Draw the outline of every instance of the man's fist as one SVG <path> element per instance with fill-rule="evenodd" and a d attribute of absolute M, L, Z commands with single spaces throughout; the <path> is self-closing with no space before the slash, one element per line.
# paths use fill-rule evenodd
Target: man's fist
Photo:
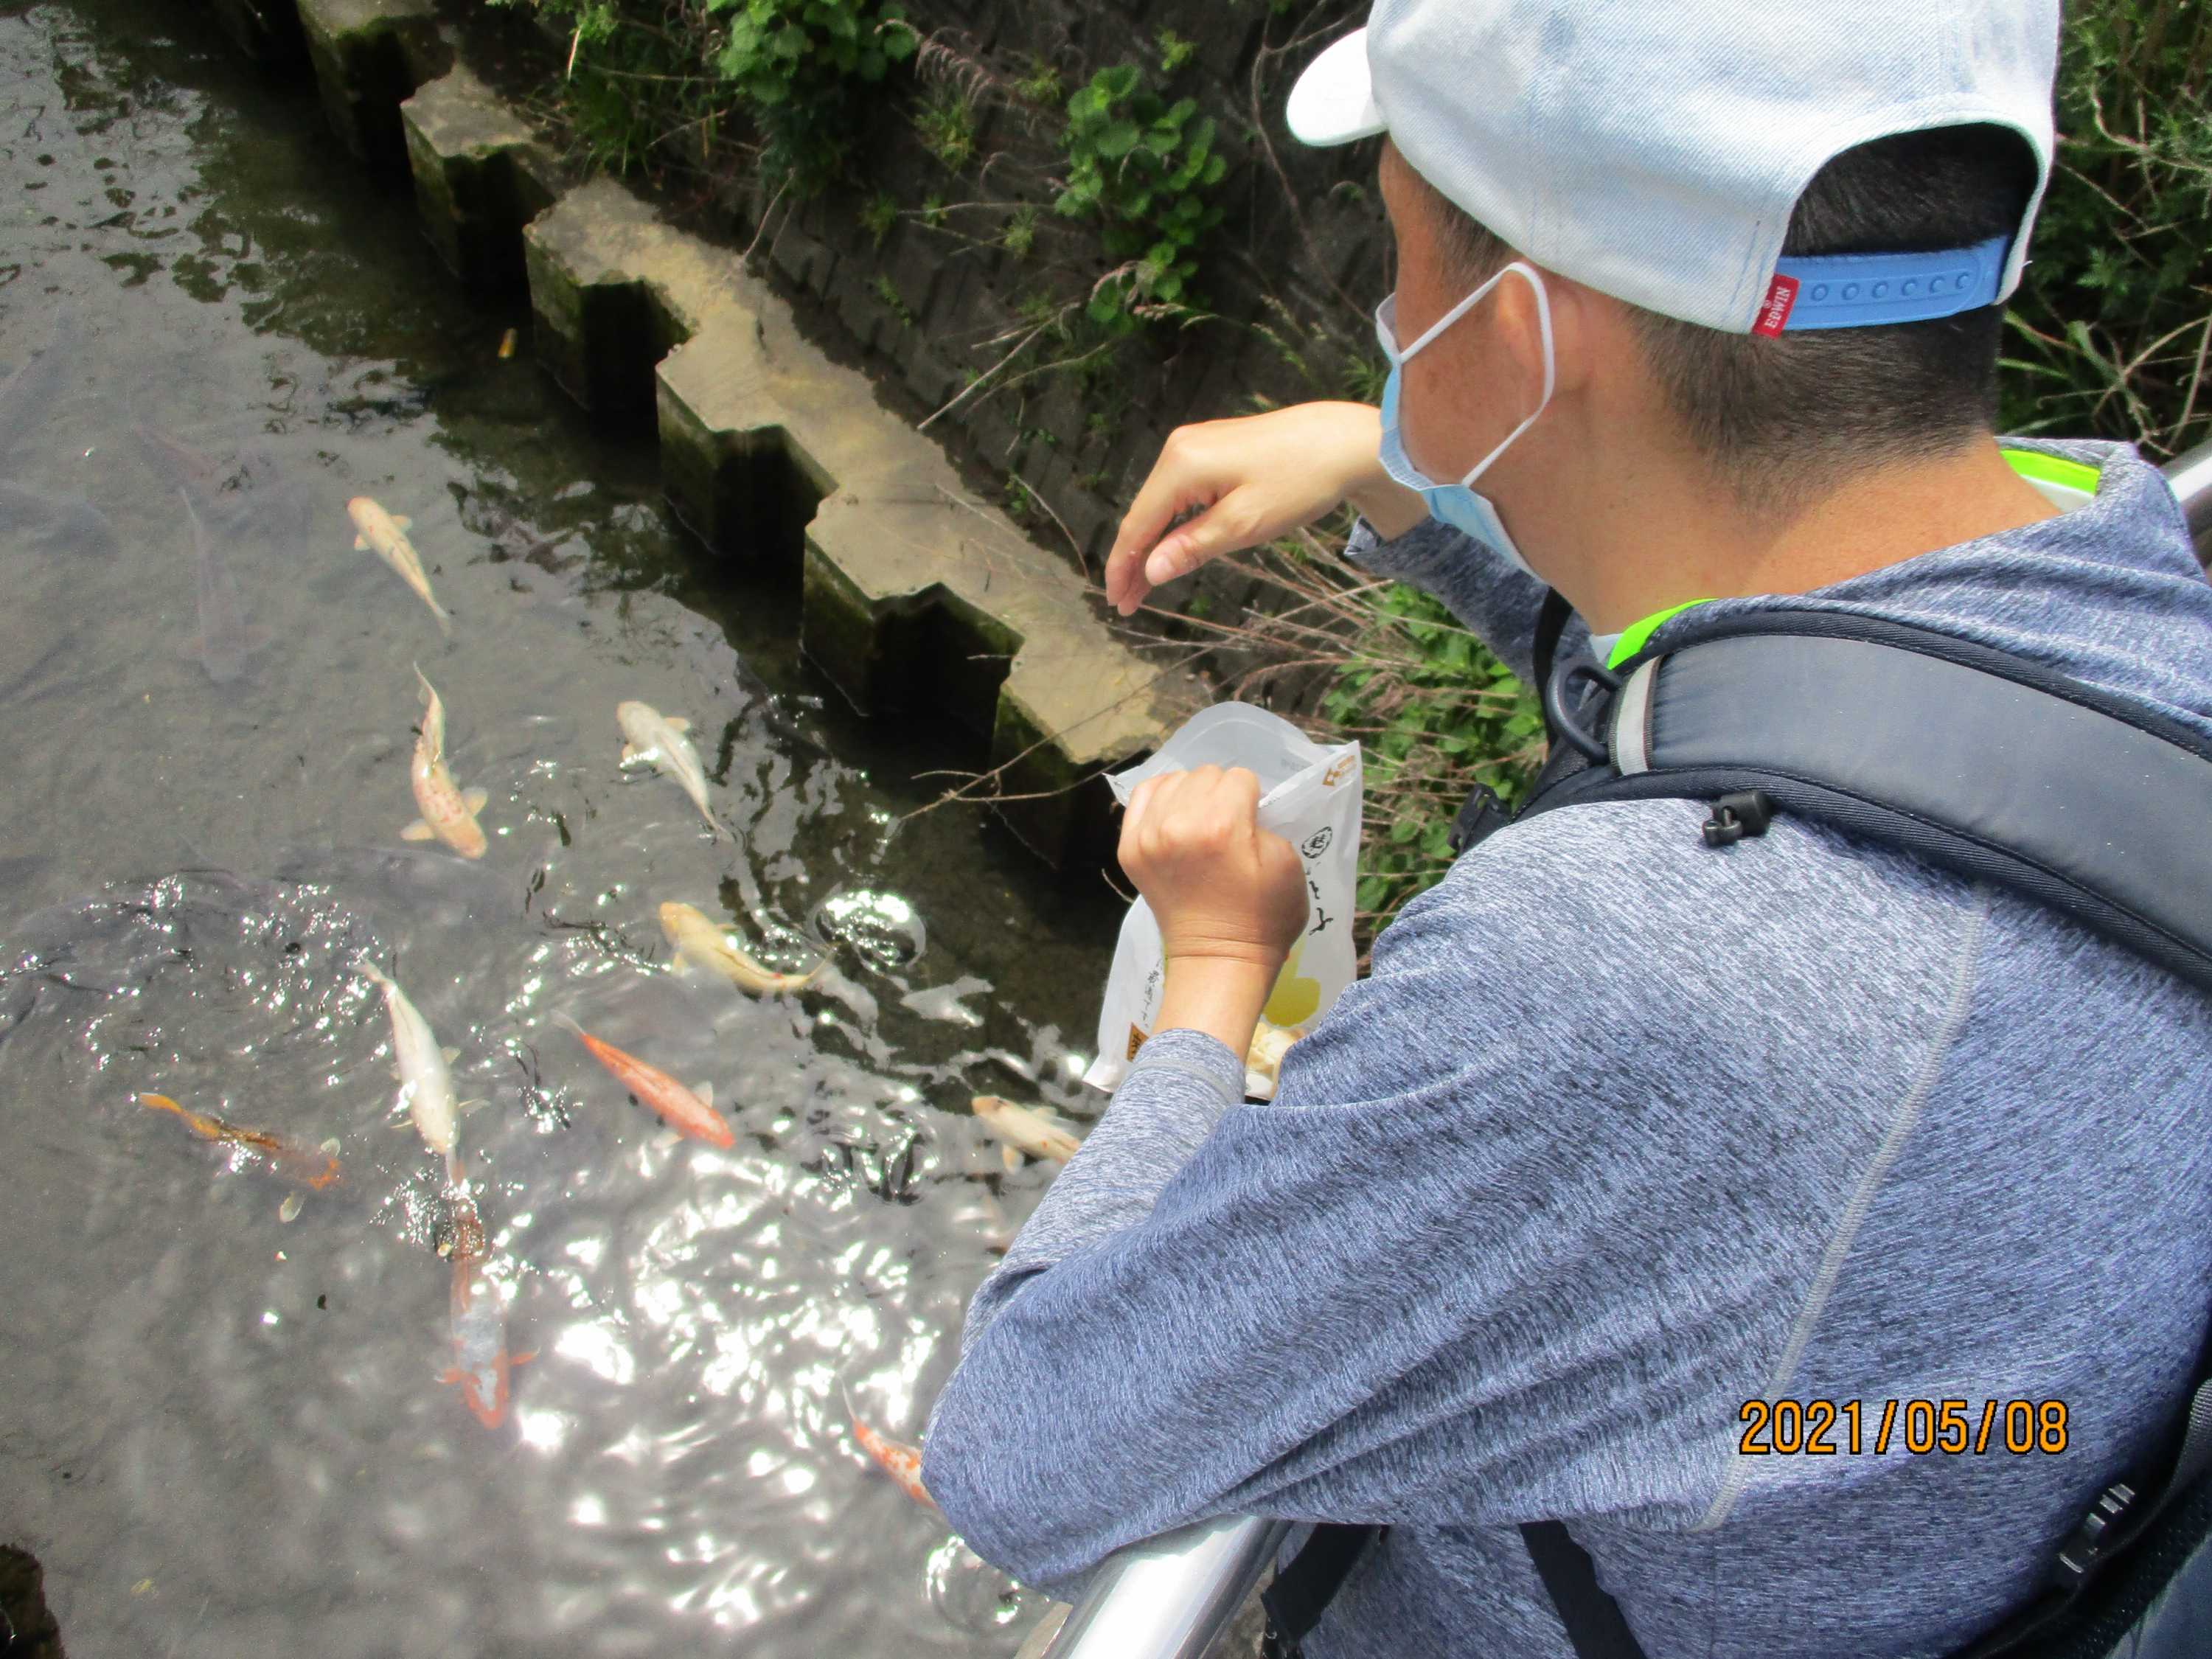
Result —
<path fill-rule="evenodd" d="M 1304 866 L 1288 841 L 1256 825 L 1259 781 L 1249 769 L 1209 766 L 1153 776 L 1139 785 L 1130 802 L 1119 841 L 1119 861 L 1148 902 L 1158 923 L 1166 962 L 1231 959 L 1277 972 L 1309 921 L 1309 896 Z"/>

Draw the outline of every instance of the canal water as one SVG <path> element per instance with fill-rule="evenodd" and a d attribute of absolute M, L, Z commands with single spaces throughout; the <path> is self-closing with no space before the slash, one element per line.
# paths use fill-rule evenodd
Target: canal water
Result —
<path fill-rule="evenodd" d="M 969 806 L 914 814 L 940 786 L 915 772 L 974 760 L 855 720 L 795 652 L 796 586 L 713 560 L 663 510 L 650 452 L 595 434 L 530 360 L 527 320 L 465 303 L 422 243 L 404 191 L 372 185 L 331 143 L 303 76 L 273 83 L 234 57 L 204 7 L 160 0 L 0 4 L 1 364 L 0 596 L 0 1542 L 31 1550 L 74 1659 L 182 1656 L 1011 1654 L 1043 1603 L 977 1562 L 861 1452 L 849 1416 L 911 1441 L 952 1360 L 963 1303 L 1049 1179 L 1049 1164 L 1009 1171 L 965 1108 L 978 1091 L 1091 1111 L 1078 1083 L 1119 909 L 1103 882 L 1054 878 Z M 392 975 L 452 1056 L 465 1200 L 400 1106 L 392 1024 L 362 963 Z M 421 669 L 441 696 L 455 781 L 486 792 L 483 859 L 407 839 Z M 832 966 L 801 994 L 763 999 L 668 966 L 658 907 L 691 903 L 777 969 Z M 687 1082 L 710 1082 L 735 1144 L 678 1138 L 592 1059 L 557 1015 Z M 670 777 L 619 765 L 625 699 L 690 720 L 718 836 Z M 354 533 L 354 497 L 404 516 L 452 630 Z M 503 1321 L 509 1395 L 479 1413 L 451 1382 L 456 1329 L 485 1362 Z M 203 1137 L 145 1094 L 282 1141 L 281 1157 Z"/>

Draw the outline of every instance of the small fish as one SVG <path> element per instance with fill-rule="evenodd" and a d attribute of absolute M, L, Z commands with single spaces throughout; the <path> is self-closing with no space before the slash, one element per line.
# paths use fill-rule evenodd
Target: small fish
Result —
<path fill-rule="evenodd" d="M 720 829 L 708 805 L 706 776 L 696 750 L 687 736 L 690 722 L 681 717 L 665 717 L 647 703 L 627 700 L 617 706 L 617 720 L 626 741 L 621 758 L 623 766 L 648 763 L 677 781 L 697 808 L 713 836 Z"/>
<path fill-rule="evenodd" d="M 556 1012 L 552 1018 L 574 1033 L 593 1055 L 626 1089 L 681 1133 L 724 1148 L 734 1145 L 734 1132 L 713 1105 L 711 1084 L 702 1082 L 694 1089 L 620 1049 L 586 1033 L 570 1018 Z"/>
<path fill-rule="evenodd" d="M 661 928 L 675 952 L 672 966 L 680 973 L 696 966 L 716 973 L 753 994 L 778 994 L 795 992 L 813 984 L 829 965 L 826 956 L 804 974 L 770 971 L 732 942 L 714 922 L 692 905 L 670 901 L 659 907 Z"/>
<path fill-rule="evenodd" d="M 0 382 L 0 472 L 4 472 L 9 453 L 33 428 L 50 417 L 65 385 L 65 372 L 73 362 L 81 365 L 83 353 L 82 333 L 70 313 L 58 313 L 48 344 Z"/>
<path fill-rule="evenodd" d="M 512 1370 L 535 1357 L 534 1352 L 511 1357 L 507 1348 L 504 1297 L 497 1284 L 474 1255 L 458 1254 L 453 1261 L 449 1301 L 453 1363 L 439 1379 L 442 1383 L 459 1385 L 467 1407 L 486 1427 L 495 1428 L 503 1424 L 509 1407 Z"/>
<path fill-rule="evenodd" d="M 114 552 L 120 544 L 112 524 L 99 508 L 82 498 L 44 493 L 12 483 L 0 483 L 0 532 L 23 532 L 34 535 L 37 547 L 43 552 L 79 551 L 105 556 Z"/>
<path fill-rule="evenodd" d="M 1018 1152 L 1063 1164 L 1070 1160 L 1079 1148 L 1080 1141 L 1042 1109 L 1025 1108 L 996 1097 L 975 1096 L 971 1103 L 975 1115 L 1006 1145 L 1010 1168 L 1018 1165 Z"/>
<path fill-rule="evenodd" d="M 497 357 L 501 360 L 512 359 L 515 356 L 519 343 L 519 330 L 510 326 L 504 331 L 497 349 Z"/>
<path fill-rule="evenodd" d="M 415 669 L 425 698 L 425 710 L 410 767 L 410 786 L 422 816 L 401 830 L 402 838 L 410 841 L 438 840 L 466 859 L 482 859 L 487 848 L 486 837 L 475 816 L 485 807 L 489 798 L 483 788 L 458 789 L 444 758 L 444 713 L 441 698 L 417 665 Z"/>
<path fill-rule="evenodd" d="M 246 672 L 247 659 L 262 641 L 257 632 L 248 626 L 236 587 L 187 491 L 179 488 L 178 494 L 190 527 L 196 559 L 199 633 L 197 654 L 210 680 L 217 684 L 231 684 Z"/>
<path fill-rule="evenodd" d="M 892 1477 L 904 1492 L 915 1502 L 933 1509 L 938 1507 L 921 1480 L 922 1452 L 921 1448 L 890 1440 L 865 1424 L 856 1414 L 851 1418 L 854 1437 L 871 1459 Z"/>
<path fill-rule="evenodd" d="M 324 1190 L 341 1179 L 336 1141 L 325 1141 L 319 1149 L 303 1149 L 266 1132 L 233 1124 L 220 1118 L 186 1109 L 166 1095 L 143 1092 L 136 1097 L 141 1106 L 176 1115 L 194 1134 L 204 1139 L 244 1147 L 264 1159 L 273 1172 L 315 1191 Z"/>
<path fill-rule="evenodd" d="M 371 497 L 356 496 L 346 504 L 349 515 L 357 532 L 355 545 L 357 550 L 373 550 L 398 574 L 434 613 L 442 632 L 450 636 L 452 631 L 451 613 L 436 600 L 420 557 L 405 533 L 413 523 L 410 518 L 392 515 Z"/>
<path fill-rule="evenodd" d="M 431 1027 L 395 982 L 365 961 L 358 965 L 358 971 L 380 988 L 392 1027 L 395 1060 L 392 1074 L 400 1083 L 399 1098 L 428 1147 L 445 1160 L 450 1186 L 459 1188 L 465 1185 L 455 1144 L 459 1107 L 448 1066 L 459 1050 L 440 1048 Z"/>

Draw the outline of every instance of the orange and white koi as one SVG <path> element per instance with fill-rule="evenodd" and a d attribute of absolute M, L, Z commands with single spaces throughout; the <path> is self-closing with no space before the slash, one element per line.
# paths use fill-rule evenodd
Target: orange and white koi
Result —
<path fill-rule="evenodd" d="M 734 1131 L 713 1105 L 711 1084 L 703 1082 L 692 1088 L 623 1050 L 588 1034 L 568 1015 L 556 1012 L 553 1018 L 575 1034 L 598 1061 L 632 1094 L 682 1133 L 724 1148 L 734 1145 Z"/>
<path fill-rule="evenodd" d="M 184 1108 L 169 1097 L 156 1093 L 141 1093 L 136 1097 L 141 1106 L 176 1115 L 196 1136 L 206 1140 L 242 1147 L 260 1158 L 272 1172 L 313 1190 L 322 1190 L 338 1182 L 341 1177 L 335 1139 L 315 1149 L 302 1148 L 266 1132 L 233 1124 L 216 1116 Z"/>
<path fill-rule="evenodd" d="M 971 1102 L 972 1111 L 1004 1145 L 1008 1168 L 1018 1168 L 1021 1152 L 1066 1164 L 1081 1146 L 1079 1139 L 1042 1109 L 1029 1109 L 993 1096 L 975 1096 Z"/>
<path fill-rule="evenodd" d="M 452 629 L 451 615 L 435 599 L 420 556 L 406 534 L 413 521 L 407 517 L 392 515 L 372 498 L 356 495 L 347 502 L 347 512 L 357 532 L 355 545 L 357 550 L 374 550 L 409 586 L 436 615 L 441 630 L 450 637 Z"/>
<path fill-rule="evenodd" d="M 890 1475 L 906 1494 L 915 1502 L 933 1509 L 938 1507 L 921 1479 L 923 1458 L 921 1448 L 888 1439 L 854 1415 L 851 1420 L 855 1439 L 869 1457 Z"/>
<path fill-rule="evenodd" d="M 499 1286 L 475 1255 L 462 1253 L 453 1261 L 449 1302 L 453 1364 L 439 1377 L 441 1383 L 459 1385 L 468 1407 L 486 1427 L 496 1428 L 504 1422 L 510 1405 L 512 1370 L 535 1357 L 534 1352 L 512 1357 L 507 1351 L 505 1322 L 506 1301 Z"/>
<path fill-rule="evenodd" d="M 459 1107 L 448 1066 L 459 1050 L 441 1048 L 429 1024 L 396 983 L 365 961 L 357 970 L 380 988 L 392 1028 L 395 1060 L 393 1076 L 400 1084 L 399 1098 L 428 1147 L 445 1159 L 449 1184 L 459 1188 L 464 1182 L 456 1146 Z"/>
<path fill-rule="evenodd" d="M 693 967 L 707 969 L 753 994 L 781 994 L 804 989 L 819 978 L 830 963 L 826 956 L 805 973 L 777 972 L 768 969 L 733 943 L 706 915 L 690 904 L 670 901 L 659 906 L 659 915 L 662 928 L 674 951 L 672 967 L 680 974 Z"/>
<path fill-rule="evenodd" d="M 425 708 L 410 767 L 410 787 L 422 816 L 400 831 L 403 840 L 417 841 L 437 839 L 462 856 L 471 860 L 482 858 L 487 849 L 487 839 L 475 816 L 487 805 L 488 796 L 483 788 L 459 789 L 447 768 L 444 754 L 445 719 L 441 700 L 417 665 L 415 671 L 425 696 Z"/>

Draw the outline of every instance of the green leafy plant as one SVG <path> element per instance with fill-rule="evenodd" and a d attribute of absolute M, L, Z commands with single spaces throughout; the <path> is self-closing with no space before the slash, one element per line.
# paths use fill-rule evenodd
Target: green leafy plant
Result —
<path fill-rule="evenodd" d="M 1018 259 L 1025 258 L 1033 248 L 1039 219 L 1038 210 L 1033 204 L 1024 204 L 1014 210 L 1001 230 L 999 240 L 1002 246 Z"/>
<path fill-rule="evenodd" d="M 916 315 L 908 305 L 888 275 L 878 273 L 872 281 L 872 289 L 879 302 L 887 309 L 903 328 L 910 329 L 916 325 Z"/>
<path fill-rule="evenodd" d="M 973 159 L 976 143 L 976 112 L 973 99 L 960 87 L 945 83 L 932 89 L 915 109 L 913 122 L 923 144 L 949 171 L 958 173 Z"/>
<path fill-rule="evenodd" d="M 1056 108 L 1063 102 L 1066 94 L 1061 76 L 1057 67 L 1048 59 L 1039 57 L 1031 58 L 1029 69 L 1009 84 L 1018 97 L 1030 103 Z"/>
<path fill-rule="evenodd" d="M 1187 97 L 1170 105 L 1144 86 L 1141 70 L 1124 64 L 1100 70 L 1069 98 L 1064 143 L 1069 163 L 1066 179 L 1053 205 L 1062 216 L 1097 221 L 1107 253 L 1121 262 L 1098 280 L 1088 301 L 1090 320 L 1110 332 L 1127 332 L 1146 321 L 1187 319 L 1194 312 L 1188 283 L 1197 270 L 1196 248 L 1223 213 L 1208 194 L 1226 173 L 1226 160 L 1212 149 L 1217 126 Z"/>
<path fill-rule="evenodd" d="M 539 96 L 557 107 L 570 148 L 596 167 L 626 174 L 663 165 L 688 167 L 702 165 L 724 129 L 729 100 L 706 62 L 720 32 L 702 13 L 685 9 L 663 16 L 629 0 L 488 0 L 495 7 L 532 9 L 568 35 L 568 50 L 562 72 Z"/>
<path fill-rule="evenodd" d="M 1357 902 L 1376 931 L 1407 900 L 1439 878 L 1452 859 L 1448 838 L 1452 818 L 1474 785 L 1487 784 L 1509 806 L 1522 798 L 1540 757 L 1543 722 L 1534 696 L 1436 599 L 1407 586 L 1393 585 L 1356 595 L 1367 616 L 1334 684 L 1322 699 L 1322 712 L 1339 732 L 1359 737 L 1364 749 L 1369 814 L 1376 830 L 1365 845 Z"/>
<path fill-rule="evenodd" d="M 1186 64 L 1195 52 L 1195 43 L 1176 33 L 1173 27 L 1162 27 L 1157 37 L 1157 45 L 1160 52 L 1160 71 L 1164 76 L 1172 76 Z"/>
<path fill-rule="evenodd" d="M 2033 242 L 2034 257 L 2010 311 L 2003 420 L 2008 429 L 2132 439 L 2156 453 L 2174 453 L 2212 434 L 2212 386 L 2205 383 L 2212 348 L 2212 126 L 2203 113 L 2212 96 L 2212 10 L 2184 0 L 2087 0 L 2069 8 L 2057 100 L 2061 145 Z"/>
<path fill-rule="evenodd" d="M 763 141 L 763 172 L 804 195 L 817 189 L 840 171 L 859 124 L 860 94 L 914 55 L 918 40 L 897 0 L 704 0 L 708 13 L 727 19 L 727 34 L 714 62 L 721 76 L 732 84 L 759 126 Z"/>
<path fill-rule="evenodd" d="M 898 210 L 896 200 L 887 193 L 877 191 L 861 208 L 858 217 L 862 227 L 869 233 L 873 246 L 879 249 L 897 220 Z"/>

